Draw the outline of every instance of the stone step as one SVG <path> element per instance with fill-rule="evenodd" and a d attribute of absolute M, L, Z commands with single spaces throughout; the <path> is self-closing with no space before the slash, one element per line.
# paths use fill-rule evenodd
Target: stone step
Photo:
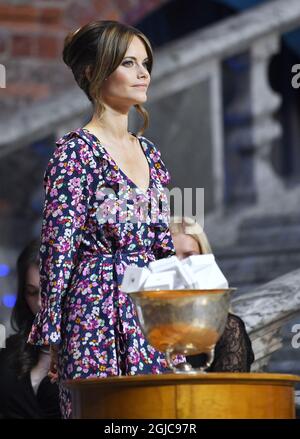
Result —
<path fill-rule="evenodd" d="M 234 246 L 228 247 L 218 247 L 214 245 L 213 252 L 216 258 L 229 259 L 233 257 L 255 256 L 258 255 L 279 254 L 283 252 L 292 253 L 300 253 L 300 241 L 295 239 L 292 241 L 285 240 L 287 241 L 282 242 L 282 245 L 278 246 L 273 243 L 273 241 L 269 241 L 268 243 L 259 243 L 253 241 L 251 244 L 240 244 L 238 241 Z"/>
<path fill-rule="evenodd" d="M 300 224 L 295 225 L 283 226 L 271 227 L 267 229 L 249 229 L 240 230 L 237 244 L 242 246 L 245 245 L 254 247 L 269 246 L 284 246 L 285 248 L 288 246 L 294 247 L 298 243 L 300 242 Z"/>
<path fill-rule="evenodd" d="M 300 234 L 300 215 L 282 215 L 274 217 L 272 216 L 267 216 L 256 218 L 249 218 L 243 221 L 239 229 L 238 245 L 248 245 L 254 247 L 257 245 L 260 247 L 266 245 L 277 246 L 295 245 L 295 243 L 299 242 Z"/>
<path fill-rule="evenodd" d="M 238 240 L 233 247 L 213 249 L 217 262 L 224 274 L 228 278 L 230 285 L 240 289 L 234 294 L 241 294 L 248 291 L 273 279 L 300 267 L 300 215 L 294 216 L 283 215 L 279 217 L 269 217 L 251 218 L 244 220 L 242 225 L 240 226 Z"/>
<path fill-rule="evenodd" d="M 289 214 L 291 215 L 278 215 L 274 216 L 270 215 L 265 215 L 261 217 L 255 217 L 244 219 L 242 224 L 240 228 L 243 229 L 248 229 L 248 230 L 252 229 L 263 228 L 268 229 L 272 227 L 284 226 L 291 225 L 300 225 L 300 215 Z"/>
<path fill-rule="evenodd" d="M 233 300 L 263 284 L 300 267 L 300 216 L 283 216 L 279 217 L 252 218 L 243 222 L 239 230 L 238 240 L 235 246 L 231 248 L 214 249 L 217 262 L 229 282 L 230 286 L 239 287 L 232 295 Z M 281 329 L 280 334 L 282 338 L 282 347 L 272 355 L 265 371 L 300 375 L 300 349 L 293 348 L 292 343 L 293 332 L 292 328 L 295 323 L 300 324 L 300 313 L 299 316 L 286 324 Z M 300 390 L 300 384 L 295 387 Z"/>
<path fill-rule="evenodd" d="M 258 252 L 258 253 L 250 255 L 233 255 L 224 257 L 216 254 L 216 260 L 219 266 L 228 280 L 231 286 L 249 286 L 252 284 L 259 285 L 267 282 L 300 267 L 300 251 L 294 252 L 285 252 L 275 251 L 277 252 L 263 254 Z"/>

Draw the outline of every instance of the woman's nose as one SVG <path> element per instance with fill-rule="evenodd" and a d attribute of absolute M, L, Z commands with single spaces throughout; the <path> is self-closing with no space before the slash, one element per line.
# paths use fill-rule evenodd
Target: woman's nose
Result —
<path fill-rule="evenodd" d="M 138 73 L 139 77 L 147 77 L 149 76 L 149 72 L 146 67 L 142 66 L 140 68 L 139 66 Z"/>

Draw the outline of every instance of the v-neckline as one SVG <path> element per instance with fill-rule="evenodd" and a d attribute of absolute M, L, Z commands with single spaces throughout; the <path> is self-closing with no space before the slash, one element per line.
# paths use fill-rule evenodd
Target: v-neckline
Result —
<path fill-rule="evenodd" d="M 147 196 L 148 193 L 151 187 L 152 180 L 151 165 L 151 160 L 148 155 L 145 148 L 140 139 L 137 135 L 130 131 L 128 132 L 131 134 L 135 137 L 136 137 L 139 143 L 146 158 L 148 165 L 149 178 L 148 182 L 148 186 L 146 190 L 145 191 L 138 186 L 134 182 L 122 169 L 116 162 L 115 160 L 107 150 L 97 136 L 90 131 L 89 129 L 85 128 L 81 128 L 81 130 L 87 133 L 92 136 L 102 149 L 104 153 L 111 162 L 116 169 L 121 173 L 126 180 L 127 180 L 137 189 L 144 195 Z"/>

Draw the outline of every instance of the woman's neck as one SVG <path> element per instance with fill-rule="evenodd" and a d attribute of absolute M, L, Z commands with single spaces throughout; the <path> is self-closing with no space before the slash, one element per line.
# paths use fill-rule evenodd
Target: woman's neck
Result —
<path fill-rule="evenodd" d="M 107 110 L 106 110 L 101 119 L 101 121 L 95 113 L 86 126 L 87 129 L 90 129 L 97 133 L 101 136 L 111 141 L 123 142 L 128 140 L 128 114 L 122 114 Z"/>

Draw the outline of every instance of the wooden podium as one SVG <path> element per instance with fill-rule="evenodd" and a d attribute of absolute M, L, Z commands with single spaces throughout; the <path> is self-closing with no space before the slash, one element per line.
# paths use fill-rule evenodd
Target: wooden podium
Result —
<path fill-rule="evenodd" d="M 73 418 L 92 419 L 203 419 L 240 418 L 255 419 L 295 418 L 294 385 L 300 381 L 300 377 L 292 375 L 265 373 L 209 373 L 196 375 L 182 374 L 143 375 L 93 379 L 79 379 L 66 381 L 64 385 L 71 390 L 73 409 Z"/>

